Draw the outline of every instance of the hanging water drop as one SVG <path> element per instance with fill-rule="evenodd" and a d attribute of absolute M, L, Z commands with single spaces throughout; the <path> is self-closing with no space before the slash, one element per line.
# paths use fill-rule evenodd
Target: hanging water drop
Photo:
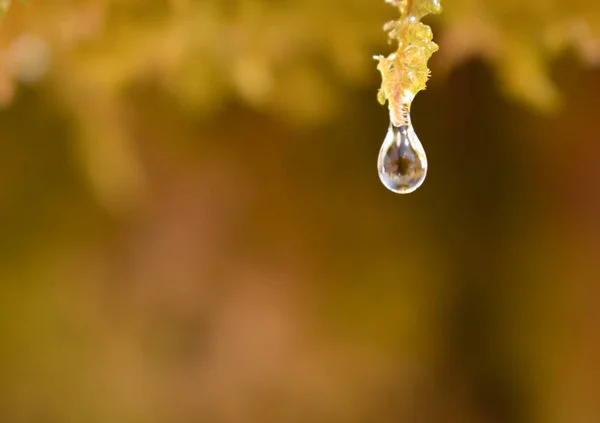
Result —
<path fill-rule="evenodd" d="M 378 161 L 378 166 L 379 176 L 384 186 L 395 193 L 404 194 L 412 193 L 421 186 L 425 179 L 428 165 L 425 152 L 413 128 L 409 114 L 407 114 L 401 125 L 397 126 L 391 123 L 386 137 L 380 151 Z"/>

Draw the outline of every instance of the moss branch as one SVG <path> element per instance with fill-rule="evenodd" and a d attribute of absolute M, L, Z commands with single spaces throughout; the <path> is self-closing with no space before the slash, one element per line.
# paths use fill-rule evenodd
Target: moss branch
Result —
<path fill-rule="evenodd" d="M 400 15 L 398 20 L 388 23 L 385 27 L 391 40 L 397 41 L 398 49 L 388 57 L 380 56 L 375 57 L 379 62 L 378 68 L 382 76 L 382 84 L 378 97 L 381 104 L 388 103 L 391 121 L 398 127 L 406 122 L 411 103 L 417 93 L 425 88 L 430 72 L 427 66 L 428 60 L 438 47 L 433 41 L 433 35 L 430 27 L 420 22 L 420 19 L 428 14 L 441 12 L 441 7 L 438 0 L 393 0 L 388 1 L 399 9 Z"/>

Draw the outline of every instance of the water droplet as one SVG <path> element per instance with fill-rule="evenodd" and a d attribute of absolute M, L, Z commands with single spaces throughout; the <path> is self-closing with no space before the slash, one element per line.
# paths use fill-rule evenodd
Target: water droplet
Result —
<path fill-rule="evenodd" d="M 378 169 L 380 178 L 385 187 L 396 193 L 403 194 L 412 193 L 421 186 L 425 179 L 428 165 L 425 152 L 414 130 L 408 114 L 407 118 L 402 125 L 398 126 L 391 124 L 380 151 L 378 161 Z"/>

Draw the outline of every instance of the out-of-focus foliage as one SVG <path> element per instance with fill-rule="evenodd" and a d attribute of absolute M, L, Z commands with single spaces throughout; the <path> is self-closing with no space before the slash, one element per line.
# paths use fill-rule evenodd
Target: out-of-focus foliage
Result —
<path fill-rule="evenodd" d="M 258 0 L 239 0 L 234 2 L 179 0 L 92 0 L 80 1 L 56 0 L 15 5 L 10 18 L 1 28 L 4 46 L 21 33 L 34 32 L 50 45 L 54 57 L 53 76 L 103 84 L 108 90 L 106 97 L 140 78 L 154 78 L 167 90 L 195 111 L 212 112 L 233 96 L 258 107 L 309 118 L 322 117 L 333 101 L 332 78 L 365 78 L 374 46 L 382 41 L 381 22 L 389 20 L 390 14 L 376 2 L 361 0 L 351 2 L 335 0 L 324 3 L 314 0 L 281 3 Z M 590 65 L 600 62 L 600 6 L 585 0 L 564 1 L 558 0 L 521 1 L 517 0 L 446 0 L 444 13 L 437 21 L 444 29 L 443 47 L 446 66 L 454 66 L 470 54 L 480 55 L 495 63 L 502 81 L 511 93 L 542 108 L 552 107 L 557 101 L 557 92 L 547 74 L 547 64 L 566 47 L 573 45 Z M 324 59 L 331 68 L 328 72 L 307 65 Z M 3 103 L 10 101 L 10 96 L 4 93 Z M 1 7 L 6 8 L 9 2 L 4 0 Z"/>
<path fill-rule="evenodd" d="M 600 3 L 583 0 L 566 1 L 558 0 L 535 0 L 531 1 L 511 0 L 447 0 L 442 19 L 445 27 L 445 33 L 442 41 L 444 65 L 450 67 L 473 55 L 486 58 L 496 69 L 501 83 L 509 94 L 543 110 L 555 110 L 560 104 L 559 91 L 549 75 L 549 66 L 555 58 L 569 48 L 575 49 L 586 63 L 593 66 L 600 66 Z"/>
<path fill-rule="evenodd" d="M 4 16 L 10 5 L 11 1 L 12 0 L 0 0 L 0 16 Z"/>
<path fill-rule="evenodd" d="M 411 197 L 390 195 L 378 182 L 375 160 L 388 123 L 386 113 L 373 98 L 380 80 L 372 54 L 391 50 L 381 26 L 397 16 L 382 0 L 14 0 L 0 27 L 0 364 L 0 422 L 5 423 L 466 423 L 599 423 L 600 336 L 598 332 L 600 287 L 600 128 L 596 123 L 600 99 L 600 73 L 586 65 L 597 63 L 598 1 L 444 0 L 444 14 L 424 18 L 433 27 L 441 49 L 430 63 L 435 76 L 412 109 L 432 165 L 426 185 Z M 550 69 L 568 103 L 561 114 L 537 116 L 514 103 L 550 110 L 558 104 Z M 586 66 L 578 67 L 573 53 L 560 56 L 567 47 L 580 53 Z M 513 97 L 497 95 L 501 86 Z M 527 102 L 505 102 L 516 96 Z"/>
<path fill-rule="evenodd" d="M 381 23 L 389 20 L 390 12 L 376 2 L 366 0 L 322 2 L 311 0 L 281 3 L 258 0 L 239 0 L 234 2 L 181 0 L 91 0 L 79 1 L 58 0 L 14 5 L 10 20 L 3 25 L 2 38 L 5 43 L 22 32 L 34 31 L 50 44 L 56 57 L 54 70 L 67 78 L 80 75 L 91 80 L 108 72 L 99 82 L 112 87 L 122 87 L 136 79 L 152 76 L 174 95 L 195 110 L 212 111 L 233 95 L 253 105 L 296 115 L 322 116 L 332 102 L 331 77 L 359 78 L 368 75 L 373 46 L 382 42 Z M 573 45 L 590 64 L 597 64 L 600 59 L 600 6 L 585 0 L 564 1 L 556 0 L 521 1 L 517 0 L 446 0 L 444 13 L 437 21 L 444 28 L 443 53 L 453 67 L 470 54 L 482 55 L 495 63 L 503 82 L 512 93 L 544 109 L 556 103 L 556 91 L 547 75 L 547 64 L 565 47 Z M 330 75 L 305 64 L 325 60 L 332 67 Z"/>
<path fill-rule="evenodd" d="M 81 116 L 79 153 L 98 198 L 112 208 L 125 208 L 143 192 L 144 176 L 129 143 L 120 110 L 125 106 L 122 93 L 136 83 L 152 82 L 193 113 L 212 114 L 234 99 L 254 107 L 301 121 L 324 120 L 343 105 L 344 82 L 363 83 L 373 76 L 374 68 L 371 58 L 385 40 L 380 26 L 393 16 L 381 1 L 353 0 L 273 2 L 261 0 L 222 1 L 218 0 L 54 0 L 15 3 L 0 30 L 0 104 L 10 105 L 17 81 L 28 83 L 39 80 L 48 69 L 47 80 L 72 113 Z M 590 65 L 600 62 L 600 3 L 583 0 L 566 1 L 558 0 L 445 0 L 445 12 L 436 20 L 441 36 L 440 68 L 456 66 L 469 56 L 481 56 L 492 62 L 507 92 L 541 109 L 552 110 L 559 104 L 559 94 L 548 73 L 548 64 L 567 47 L 573 46 Z M 101 169 L 122 169 L 109 174 Z"/>
<path fill-rule="evenodd" d="M 127 141 L 128 136 L 120 115 L 123 92 L 139 81 L 152 81 L 193 113 L 210 114 L 235 99 L 264 110 L 301 120 L 323 120 L 343 104 L 343 81 L 360 82 L 373 75 L 374 67 L 370 59 L 385 39 L 380 26 L 392 16 L 383 3 L 366 0 L 271 2 L 260 0 L 239 0 L 231 3 L 218 0 L 54 0 L 14 4 L 0 31 L 0 42 L 3 48 L 0 64 L 0 103 L 10 105 L 18 79 L 25 83 L 40 79 L 50 56 L 47 79 L 71 111 L 81 117 L 79 153 L 99 198 L 111 207 L 125 207 L 142 191 L 144 177 Z M 555 108 L 559 97 L 548 73 L 548 63 L 567 46 L 575 46 L 589 64 L 599 62 L 600 3 L 578 0 L 567 2 L 559 0 L 522 1 L 518 0 L 446 0 L 444 13 L 437 22 L 442 28 L 440 63 L 447 67 L 455 66 L 472 54 L 482 56 L 494 64 L 503 85 L 509 93 L 543 109 Z M 123 169 L 109 175 L 101 169 Z"/>

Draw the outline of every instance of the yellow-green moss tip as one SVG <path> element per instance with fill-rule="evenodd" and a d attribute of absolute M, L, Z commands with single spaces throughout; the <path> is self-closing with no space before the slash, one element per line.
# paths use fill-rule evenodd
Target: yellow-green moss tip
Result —
<path fill-rule="evenodd" d="M 430 72 L 427 66 L 430 57 L 440 48 L 433 41 L 433 35 L 430 27 L 420 22 L 420 19 L 426 15 L 441 12 L 441 6 L 439 0 L 385 0 L 398 8 L 400 12 L 400 18 L 396 21 L 392 21 L 386 24 L 384 28 L 389 34 L 390 40 L 398 42 L 398 49 L 388 57 L 380 56 L 375 57 L 379 61 L 378 68 L 382 76 L 382 85 L 378 95 L 378 99 L 381 104 L 388 103 L 392 120 L 395 124 L 401 124 L 403 108 L 410 105 L 415 95 L 420 91 L 425 89 Z"/>

